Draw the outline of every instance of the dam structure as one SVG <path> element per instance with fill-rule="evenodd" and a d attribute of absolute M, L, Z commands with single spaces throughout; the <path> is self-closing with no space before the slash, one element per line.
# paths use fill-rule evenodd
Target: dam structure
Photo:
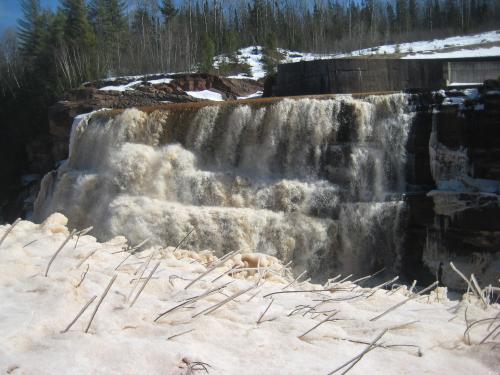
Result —
<path fill-rule="evenodd" d="M 45 176 L 35 204 L 35 220 L 42 220 L 54 212 L 61 212 L 69 218 L 69 225 L 76 228 L 94 227 L 93 234 L 103 241 L 123 233 L 134 245 L 146 239 L 159 246 L 174 246 L 189 234 L 181 247 L 196 250 L 212 249 L 219 255 L 235 250 L 260 252 L 276 256 L 286 262 L 292 261 L 296 271 L 307 270 L 312 279 L 324 279 L 340 273 L 364 276 L 383 267 L 390 273 L 400 273 L 402 264 L 406 214 L 406 146 L 414 113 L 409 94 L 392 94 L 356 97 L 349 95 L 302 98 L 278 98 L 209 104 L 169 105 L 156 108 L 98 112 L 75 119 L 71 133 L 69 156 L 58 169 Z"/>

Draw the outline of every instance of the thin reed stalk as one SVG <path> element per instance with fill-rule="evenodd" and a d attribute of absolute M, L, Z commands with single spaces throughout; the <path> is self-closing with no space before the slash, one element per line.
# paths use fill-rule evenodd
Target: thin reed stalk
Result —
<path fill-rule="evenodd" d="M 76 322 L 86 310 L 92 303 L 97 297 L 97 295 L 94 295 L 84 306 L 79 312 L 76 316 L 68 325 L 64 330 L 59 333 L 65 333 L 69 331 L 69 330 Z"/>
<path fill-rule="evenodd" d="M 44 275 L 46 278 L 48 275 L 48 273 L 51 266 L 57 256 L 62 250 L 64 247 L 69 241 L 73 236 L 75 232 L 75 230 L 72 230 L 65 240 L 53 255 L 50 260 L 46 268 Z"/>
<path fill-rule="evenodd" d="M 108 293 L 111 287 L 115 281 L 117 277 L 116 273 L 112 278 L 108 284 L 108 285 L 101 296 L 100 299 L 97 304 L 86 327 L 85 332 L 87 334 L 89 330 L 93 320 L 98 310 L 104 299 Z"/>

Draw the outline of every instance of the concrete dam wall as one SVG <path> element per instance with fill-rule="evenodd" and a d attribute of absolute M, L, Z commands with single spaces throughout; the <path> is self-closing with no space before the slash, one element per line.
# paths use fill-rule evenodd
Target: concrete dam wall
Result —
<path fill-rule="evenodd" d="M 358 93 L 415 90 L 437 90 L 453 83 L 481 83 L 487 79 L 494 79 L 500 77 L 500 58 L 456 59 L 370 59 L 354 58 L 352 59 L 337 59 L 309 61 L 279 65 L 275 81 L 270 89 L 266 94 L 270 96 L 286 96 L 337 93 Z"/>

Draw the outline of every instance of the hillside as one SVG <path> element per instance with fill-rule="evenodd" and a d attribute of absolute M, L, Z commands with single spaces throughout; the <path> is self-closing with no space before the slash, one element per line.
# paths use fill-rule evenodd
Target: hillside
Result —
<path fill-rule="evenodd" d="M 500 30 L 496 30 L 472 35 L 456 36 L 447 38 L 377 46 L 370 48 L 339 53 L 325 54 L 310 53 L 281 49 L 277 49 L 281 56 L 280 63 L 289 63 L 322 59 L 328 59 L 358 57 L 375 58 L 431 59 L 438 58 L 473 57 L 500 56 Z M 245 78 L 262 79 L 267 73 L 263 62 L 264 58 L 264 48 L 260 46 L 251 46 L 240 49 L 231 55 L 219 55 L 214 60 L 214 67 L 216 71 L 223 63 L 235 62 L 242 66 L 246 66 L 248 71 L 229 76 L 233 78 Z"/>

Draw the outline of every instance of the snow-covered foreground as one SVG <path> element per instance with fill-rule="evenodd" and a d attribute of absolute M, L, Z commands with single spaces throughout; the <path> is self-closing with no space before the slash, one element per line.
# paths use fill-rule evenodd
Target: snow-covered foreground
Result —
<path fill-rule="evenodd" d="M 464 338 L 466 322 L 498 316 L 500 305 L 490 305 L 485 309 L 475 300 L 449 301 L 441 288 L 427 296 L 416 296 L 403 287 L 392 291 L 363 288 L 350 282 L 332 281 L 326 286 L 298 282 L 288 285 L 292 280 L 287 269 L 274 258 L 258 254 L 239 254 L 220 262 L 208 251 L 197 253 L 172 248 L 149 248 L 131 255 L 123 250 L 127 243 L 122 236 L 101 244 L 89 235 L 69 237 L 65 216 L 54 214 L 41 225 L 22 220 L 11 231 L 0 246 L 0 370 L 12 374 L 177 374 L 200 373 L 223 374 L 328 374 L 364 351 L 376 337 L 385 332 L 375 347 L 352 368 L 351 374 L 496 374 L 500 365 L 497 319 L 475 324 L 470 331 L 470 345 Z M 412 300 L 378 319 L 373 319 L 393 306 L 405 300 L 412 295 Z M 62 333 L 90 300 L 90 306 L 67 331 Z M 2 226 L 0 230 L 0 240 L 10 227 Z M 87 333 L 84 333 L 97 306 L 97 311 Z M 237 266 L 233 277 L 223 273 Z M 484 344 L 478 344 L 484 337 L 496 329 Z M 326 319 L 330 319 L 311 331 L 309 330 Z M 353 361 L 338 372 L 346 371 Z"/>

